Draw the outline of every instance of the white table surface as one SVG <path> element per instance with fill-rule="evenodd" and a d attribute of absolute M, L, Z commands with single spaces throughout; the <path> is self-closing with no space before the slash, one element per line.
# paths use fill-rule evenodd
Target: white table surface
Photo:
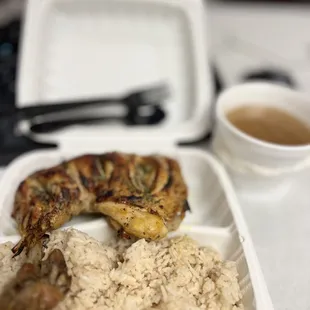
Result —
<path fill-rule="evenodd" d="M 296 82 L 298 88 L 309 93 L 310 91 L 310 39 L 309 32 L 303 30 L 310 29 L 310 5 L 292 5 L 248 4 L 244 3 L 234 4 L 229 4 L 229 0 L 225 5 L 216 0 L 206 0 L 207 4 L 208 22 L 208 37 L 207 39 L 210 43 L 211 54 L 220 70 L 220 72 L 225 81 L 225 85 L 232 85 L 240 81 L 241 77 L 246 73 L 254 69 L 255 70 L 261 67 L 268 68 L 277 68 L 286 71 Z"/>
<path fill-rule="evenodd" d="M 239 195 L 239 200 L 258 256 L 272 301 L 276 310 L 310 310 L 310 270 L 309 266 L 310 260 L 310 249 L 309 245 L 310 229 L 309 221 L 310 217 L 310 191 L 308 187 L 310 183 L 310 174 L 308 173 L 301 177 L 296 184 L 292 186 L 286 196 L 279 200 L 270 200 L 262 194 L 260 201 L 243 197 Z"/>
<path fill-rule="evenodd" d="M 207 1 L 209 16 L 209 37 L 211 53 L 215 59 L 226 86 L 238 83 L 243 75 L 253 69 L 273 67 L 282 69 L 288 72 L 296 81 L 298 89 L 310 93 L 310 37 L 308 32 L 302 29 L 310 29 L 310 5 L 306 6 L 292 5 L 244 4 L 222 4 L 217 1 Z M 310 206 L 310 172 L 302 177 L 299 184 L 292 188 L 286 198 L 280 201 L 257 201 L 239 196 L 240 201 L 255 247 L 275 309 L 280 310 L 310 310 Z"/>

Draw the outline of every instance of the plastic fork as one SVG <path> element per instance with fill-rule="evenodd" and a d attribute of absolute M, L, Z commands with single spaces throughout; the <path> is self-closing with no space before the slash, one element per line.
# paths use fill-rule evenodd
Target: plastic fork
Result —
<path fill-rule="evenodd" d="M 38 104 L 18 109 L 16 111 L 18 120 L 28 120 L 34 117 L 39 116 L 45 115 L 53 113 L 63 112 L 67 112 L 78 109 L 83 107 L 98 106 L 111 105 L 111 103 L 118 103 L 123 105 L 132 111 L 136 109 L 141 106 L 154 105 L 158 106 L 164 102 L 170 95 L 168 87 L 165 85 L 158 85 L 154 87 L 131 92 L 120 98 L 99 98 L 83 100 L 80 100 L 50 103 Z"/>
<path fill-rule="evenodd" d="M 135 110 L 129 109 L 125 116 L 101 117 L 88 117 L 66 118 L 48 121 L 35 121 L 35 120 L 30 123 L 30 131 L 36 133 L 49 133 L 57 131 L 62 129 L 66 127 L 77 125 L 93 125 L 100 124 L 104 123 L 108 121 L 113 121 L 122 122 L 130 126 L 145 125 L 154 125 L 159 123 L 165 118 L 165 114 L 160 106 L 152 105 L 146 106 L 138 106 Z M 147 108 L 147 111 L 142 111 L 142 108 Z"/>

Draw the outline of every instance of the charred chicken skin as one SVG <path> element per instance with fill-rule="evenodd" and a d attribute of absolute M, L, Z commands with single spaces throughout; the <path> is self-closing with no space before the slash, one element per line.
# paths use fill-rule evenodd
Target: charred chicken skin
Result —
<path fill-rule="evenodd" d="M 45 233 L 57 229 L 67 222 L 74 216 L 83 213 L 100 213 L 106 216 L 111 225 L 124 237 L 131 236 L 153 240 L 165 237 L 169 231 L 177 229 L 183 219 L 188 206 L 187 199 L 187 188 L 182 176 L 179 164 L 171 158 L 160 156 L 141 156 L 118 153 L 108 153 L 101 155 L 86 155 L 78 157 L 51 168 L 39 171 L 30 176 L 20 184 L 16 194 L 12 216 L 16 221 L 22 237 L 20 241 L 11 251 L 17 256 L 25 247 L 29 250 L 40 240 Z"/>
<path fill-rule="evenodd" d="M 55 248 L 50 254 L 46 260 L 42 261 L 38 261 L 31 263 L 24 263 L 17 273 L 16 277 L 7 284 L 0 296 L 0 304 L 1 309 L 12 310 L 51 310 L 60 302 L 64 299 L 71 286 L 71 278 L 68 274 L 67 266 L 63 255 L 61 251 Z"/>

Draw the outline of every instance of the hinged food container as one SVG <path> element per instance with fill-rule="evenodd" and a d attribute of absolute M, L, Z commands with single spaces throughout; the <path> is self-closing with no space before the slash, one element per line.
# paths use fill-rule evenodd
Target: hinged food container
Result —
<path fill-rule="evenodd" d="M 123 151 L 141 154 L 158 153 L 174 157 L 179 160 L 189 189 L 189 202 L 193 212 L 187 214 L 179 230 L 172 234 L 188 234 L 201 244 L 214 246 L 227 259 L 236 260 L 245 309 L 269 310 L 273 308 L 243 215 L 230 182 L 223 168 L 211 155 L 204 151 L 176 146 L 180 142 L 191 141 L 203 136 L 211 127 L 210 119 L 213 88 L 207 61 L 208 57 L 206 42 L 206 8 L 201 0 L 29 0 L 26 13 L 18 83 L 18 105 L 25 106 L 38 102 L 108 95 L 117 95 L 135 88 L 141 88 L 164 82 L 171 87 L 172 96 L 165 106 L 169 116 L 161 125 L 154 127 L 127 127 L 119 125 L 76 126 L 48 135 L 35 135 L 28 131 L 37 140 L 58 142 L 58 150 L 33 152 L 20 157 L 9 166 L 1 180 L 0 211 L 0 240 L 17 240 L 17 230 L 10 216 L 16 189 L 20 182 L 31 173 L 39 169 L 50 167 L 67 158 L 84 153 L 100 153 L 108 151 Z M 100 240 L 106 240 L 112 234 L 105 220 L 97 217 L 79 216 L 67 224 L 83 231 Z"/>

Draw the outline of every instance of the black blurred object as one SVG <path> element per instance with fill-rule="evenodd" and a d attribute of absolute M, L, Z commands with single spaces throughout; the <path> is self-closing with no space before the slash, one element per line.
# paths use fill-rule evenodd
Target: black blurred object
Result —
<path fill-rule="evenodd" d="M 295 88 L 296 84 L 292 77 L 287 72 L 277 69 L 258 69 L 258 70 L 250 72 L 244 75 L 242 79 L 244 81 L 261 81 L 272 82 L 280 84 L 282 84 L 291 88 Z"/>
<path fill-rule="evenodd" d="M 3 115 L 3 113 L 9 113 L 14 110 L 15 106 L 14 105 L 16 97 L 15 94 L 15 85 L 17 64 L 18 50 L 19 45 L 20 21 L 16 19 L 0 29 L 0 115 Z"/>
<path fill-rule="evenodd" d="M 14 20 L 0 28 L 0 166 L 7 165 L 11 160 L 25 152 L 37 149 L 55 147 L 55 145 L 34 142 L 29 138 L 15 135 L 16 119 L 14 113 L 16 109 L 15 104 L 16 100 L 15 87 L 17 63 L 19 44 L 19 39 L 21 23 L 20 20 Z"/>
<path fill-rule="evenodd" d="M 10 163 L 16 157 L 26 152 L 37 149 L 56 147 L 56 145 L 50 144 L 40 143 L 33 141 L 29 138 L 21 136 L 15 135 L 16 119 L 14 113 L 16 109 L 15 104 L 16 100 L 15 87 L 18 52 L 19 48 L 19 39 L 21 24 L 20 20 L 13 20 L 0 28 L 0 166 L 4 166 Z"/>
<path fill-rule="evenodd" d="M 217 98 L 217 97 L 224 88 L 225 87 L 223 79 L 218 69 L 214 63 L 211 67 L 214 81 L 215 89 L 215 98 Z"/>
<path fill-rule="evenodd" d="M 34 141 L 27 137 L 17 135 L 15 132 L 16 123 L 16 119 L 14 115 L 10 117 L 0 117 L 0 166 L 4 166 L 10 163 L 13 159 L 26 152 L 31 151 L 35 149 L 41 149 L 54 148 L 58 147 L 54 144 L 44 143 L 39 143 Z"/>

